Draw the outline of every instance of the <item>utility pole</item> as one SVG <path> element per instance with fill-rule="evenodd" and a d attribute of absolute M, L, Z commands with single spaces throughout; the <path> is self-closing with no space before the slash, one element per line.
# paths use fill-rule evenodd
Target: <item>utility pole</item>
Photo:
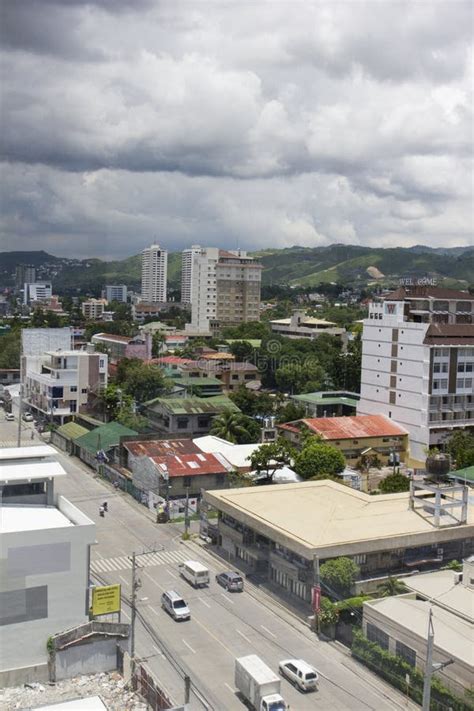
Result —
<path fill-rule="evenodd" d="M 185 518 L 184 522 L 185 526 L 185 537 L 187 538 L 189 530 L 190 523 L 189 518 L 189 487 L 186 487 L 186 491 L 185 512 Z"/>
<path fill-rule="evenodd" d="M 185 692 L 184 703 L 185 705 L 190 703 L 190 702 L 191 680 L 189 676 L 185 675 L 184 679 L 185 687 Z"/>
<path fill-rule="evenodd" d="M 21 445 L 21 424 L 22 420 L 23 400 L 23 339 L 21 333 L 20 344 L 20 382 L 19 399 L 18 422 L 17 442 L 17 446 L 20 447 Z M 12 400 L 12 412 L 13 410 L 13 398 Z"/>
<path fill-rule="evenodd" d="M 131 677 L 133 678 L 135 671 L 135 635 L 136 613 L 136 605 L 137 591 L 140 585 L 136 578 L 136 572 L 137 568 L 136 563 L 136 555 L 134 551 L 132 554 L 132 583 L 131 606 L 131 626 L 130 645 L 131 667 Z"/>
<path fill-rule="evenodd" d="M 454 659 L 450 659 L 445 662 L 433 664 L 434 631 L 432 615 L 432 607 L 430 607 L 429 614 L 427 643 L 425 667 L 423 692 L 422 707 L 422 711 L 430 711 L 431 691 L 431 679 L 434 673 L 453 663 Z"/>
<path fill-rule="evenodd" d="M 316 631 L 319 635 L 320 632 L 320 613 L 321 595 L 320 572 L 319 561 L 319 557 L 317 554 L 314 559 L 314 581 L 313 602 L 315 617 Z"/>

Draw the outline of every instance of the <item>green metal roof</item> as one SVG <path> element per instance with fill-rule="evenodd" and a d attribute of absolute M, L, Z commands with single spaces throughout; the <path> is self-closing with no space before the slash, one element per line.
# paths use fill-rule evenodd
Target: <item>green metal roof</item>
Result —
<path fill-rule="evenodd" d="M 308 394 L 295 395 L 291 396 L 293 400 L 295 400 L 299 402 L 317 405 L 338 405 L 336 404 L 347 405 L 353 407 L 357 407 L 358 400 L 352 398 L 342 397 L 323 397 L 316 393 L 306 393 Z"/>
<path fill-rule="evenodd" d="M 145 404 L 152 410 L 154 406 L 159 405 L 167 409 L 170 413 L 175 415 L 198 414 L 213 414 L 228 409 L 234 412 L 240 412 L 240 410 L 226 395 L 218 395 L 205 398 L 196 397 L 182 398 L 173 398 L 159 397 Z"/>
<path fill-rule="evenodd" d="M 138 434 L 137 432 L 124 426 L 117 422 L 110 422 L 94 429 L 76 440 L 76 444 L 82 449 L 85 449 L 94 454 L 100 449 L 106 451 L 112 447 L 118 445 L 121 436 Z"/>
<path fill-rule="evenodd" d="M 62 436 L 66 438 L 71 440 L 75 440 L 84 435 L 88 434 L 88 430 L 75 422 L 69 422 L 57 428 L 56 432 Z"/>
<path fill-rule="evenodd" d="M 449 473 L 449 478 L 454 479 L 465 480 L 474 484 L 474 465 L 463 469 L 453 471 Z"/>

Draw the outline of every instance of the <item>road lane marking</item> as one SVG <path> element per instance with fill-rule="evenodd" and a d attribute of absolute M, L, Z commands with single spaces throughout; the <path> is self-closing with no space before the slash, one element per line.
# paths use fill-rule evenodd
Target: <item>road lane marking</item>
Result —
<path fill-rule="evenodd" d="M 183 642 L 194 655 L 196 652 L 191 646 L 185 639 L 182 639 Z"/>
<path fill-rule="evenodd" d="M 229 598 L 225 593 L 221 593 L 221 594 L 230 604 L 234 605 L 234 601 Z"/>
<path fill-rule="evenodd" d="M 170 571 L 167 571 L 170 576 L 175 579 L 178 579 L 178 576 Z"/>
<path fill-rule="evenodd" d="M 127 585 L 130 583 L 121 575 L 117 576 L 122 580 L 125 585 Z"/>
<path fill-rule="evenodd" d="M 242 632 L 238 629 L 236 629 L 236 632 L 243 638 L 248 642 L 252 644 L 252 640 L 251 640 Z"/>
<path fill-rule="evenodd" d="M 198 598 L 206 607 L 211 608 L 211 605 L 206 602 L 203 598 L 200 597 Z"/>
<path fill-rule="evenodd" d="M 260 627 L 273 637 L 276 639 L 277 637 L 277 635 L 276 635 L 263 625 L 260 625 Z"/>
<path fill-rule="evenodd" d="M 131 618 L 129 614 L 123 609 L 121 610 L 121 614 L 123 614 L 126 618 L 130 620 Z"/>
<path fill-rule="evenodd" d="M 160 615 L 159 614 L 155 608 L 150 605 L 148 606 L 151 611 L 156 615 Z"/>
<path fill-rule="evenodd" d="M 143 571 L 143 575 L 144 575 L 154 584 L 163 591 L 165 591 L 165 588 L 152 578 L 152 577 L 147 571 Z"/>
<path fill-rule="evenodd" d="M 235 694 L 237 690 L 225 682 L 224 683 L 224 684 L 227 688 L 232 694 Z"/>
<path fill-rule="evenodd" d="M 211 632 L 209 628 L 198 620 L 194 614 L 191 622 L 198 625 L 210 636 L 220 645 L 226 650 L 233 659 L 235 659 L 235 653 L 221 640 L 215 635 Z"/>
<path fill-rule="evenodd" d="M 164 657 L 164 655 L 163 653 L 156 645 L 152 644 L 153 649 L 155 650 L 160 657 Z"/>

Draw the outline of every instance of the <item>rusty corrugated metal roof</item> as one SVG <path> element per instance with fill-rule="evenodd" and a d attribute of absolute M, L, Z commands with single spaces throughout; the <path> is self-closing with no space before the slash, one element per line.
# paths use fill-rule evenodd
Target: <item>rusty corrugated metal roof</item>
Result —
<path fill-rule="evenodd" d="M 321 418 L 305 418 L 282 426 L 283 429 L 294 431 L 301 428 L 301 425 L 305 425 L 313 432 L 320 435 L 325 440 L 360 439 L 364 438 L 379 437 L 402 436 L 408 434 L 404 428 L 383 415 L 358 415 L 354 416 L 333 417 Z"/>
<path fill-rule="evenodd" d="M 212 474 L 225 474 L 232 469 L 231 465 L 221 456 L 217 454 L 207 453 L 203 453 L 198 450 L 198 453 L 192 454 L 180 454 L 175 456 L 155 457 L 151 457 L 151 460 L 160 468 L 164 469 L 171 477 L 194 476 Z"/>
<path fill-rule="evenodd" d="M 142 456 L 157 457 L 166 456 L 172 454 L 184 454 L 199 453 L 200 449 L 194 443 L 191 439 L 168 439 L 166 440 L 138 440 L 124 442 L 124 446 L 129 452 L 135 456 Z"/>

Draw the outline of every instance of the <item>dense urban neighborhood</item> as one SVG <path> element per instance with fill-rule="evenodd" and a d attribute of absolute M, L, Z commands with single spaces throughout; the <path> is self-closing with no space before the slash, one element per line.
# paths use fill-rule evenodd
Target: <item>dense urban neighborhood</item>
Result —
<path fill-rule="evenodd" d="M 143 251 L 141 292 L 125 284 L 102 284 L 102 294 L 55 295 L 54 280 L 42 281 L 33 264 L 16 264 L 10 286 L 4 286 L 0 349 L 0 463 L 2 495 L 2 635 L 0 679 L 3 687 L 38 686 L 89 673 L 117 674 L 153 708 L 240 709 L 243 701 L 255 707 L 252 689 L 268 684 L 259 709 L 404 708 L 429 693 L 435 708 L 473 708 L 474 590 L 474 290 L 439 287 L 431 277 L 401 278 L 390 286 L 375 282 L 362 290 L 337 283 L 318 289 L 262 286 L 263 265 L 251 253 L 195 246 L 182 252 L 181 291 L 169 290 L 167 251 L 155 243 Z"/>

